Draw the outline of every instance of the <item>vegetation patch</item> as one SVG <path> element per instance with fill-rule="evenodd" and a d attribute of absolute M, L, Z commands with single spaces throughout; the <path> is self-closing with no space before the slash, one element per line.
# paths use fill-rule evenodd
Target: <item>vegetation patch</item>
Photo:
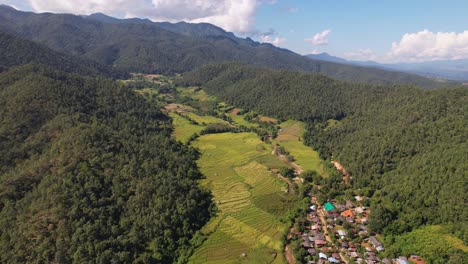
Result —
<path fill-rule="evenodd" d="M 292 120 L 288 120 L 280 124 L 280 129 L 277 138 L 275 139 L 276 143 L 285 148 L 294 159 L 294 162 L 300 166 L 302 170 L 312 170 L 317 172 L 320 174 L 324 174 L 326 170 L 324 169 L 323 160 L 319 157 L 319 153 L 308 146 L 304 145 L 302 138 L 305 131 L 304 123 L 299 121 Z"/>
<path fill-rule="evenodd" d="M 172 123 L 174 127 L 173 136 L 179 141 L 184 142 L 182 143 L 187 143 L 191 137 L 195 134 L 199 134 L 204 128 L 204 126 L 194 124 L 187 119 L 173 112 L 172 112 L 168 115 L 173 119 Z"/>
<path fill-rule="evenodd" d="M 278 123 L 278 120 L 277 119 L 265 116 L 261 116 L 260 118 L 259 116 L 259 120 L 262 122 L 270 123 L 274 123 L 274 124 Z"/>
<path fill-rule="evenodd" d="M 407 256 L 413 254 L 418 254 L 424 258 L 429 263 L 464 263 L 463 260 L 466 260 L 468 256 L 468 251 L 462 240 L 459 239 L 450 234 L 448 230 L 442 226 L 425 226 L 400 236 L 394 237 L 390 236 L 386 238 L 386 242 L 388 245 L 388 250 L 389 254 L 398 255 L 403 255 Z"/>
<path fill-rule="evenodd" d="M 270 161 L 269 157 L 276 158 L 271 155 L 271 148 L 259 140 L 255 133 L 223 133 L 221 134 L 209 134 L 200 137 L 192 144 L 200 149 L 202 155 L 198 162 L 200 169 L 206 177 L 200 183 L 211 190 L 218 208 L 218 213 L 202 231 L 210 237 L 195 252 L 189 261 L 193 263 L 231 263 L 235 262 L 248 263 L 271 263 L 276 260 L 283 261 L 282 239 L 289 226 L 280 221 L 295 204 L 295 196 L 284 192 L 286 184 L 278 179 L 262 161 Z"/>

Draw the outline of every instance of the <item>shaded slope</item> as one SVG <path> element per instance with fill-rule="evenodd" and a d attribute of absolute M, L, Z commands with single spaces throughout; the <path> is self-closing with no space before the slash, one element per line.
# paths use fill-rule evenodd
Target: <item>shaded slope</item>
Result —
<path fill-rule="evenodd" d="M 122 71 L 114 70 L 109 67 L 101 65 L 93 61 L 59 53 L 43 45 L 37 44 L 33 42 L 16 37 L 12 35 L 0 31 L 0 66 L 9 67 L 32 63 L 37 64 L 42 64 L 58 70 L 70 73 L 76 73 L 86 75 L 96 75 L 101 74 L 112 77 L 121 78 L 125 77 L 127 75 Z"/>

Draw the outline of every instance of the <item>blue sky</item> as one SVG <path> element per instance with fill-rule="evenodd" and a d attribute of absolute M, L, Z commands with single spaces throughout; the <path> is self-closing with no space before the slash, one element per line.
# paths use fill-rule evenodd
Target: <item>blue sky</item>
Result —
<path fill-rule="evenodd" d="M 404 34 L 417 32 L 427 29 L 433 32 L 462 32 L 468 29 L 468 1 L 422 1 L 410 0 L 402 1 L 394 0 L 390 1 L 384 0 L 358 0 L 348 1 L 330 0 L 326 1 L 304 0 L 279 0 L 273 5 L 264 5 L 258 10 L 256 18 L 256 26 L 263 30 L 273 29 L 282 37 L 286 39 L 285 47 L 300 53 L 308 53 L 315 49 L 328 52 L 332 54 L 341 55 L 360 49 L 371 49 L 382 54 L 390 49 L 392 42 L 398 42 Z M 308 44 L 303 40 L 326 29 L 330 29 L 329 44 L 325 46 L 319 47 Z M 290 13 L 283 10 L 292 9 Z"/>
<path fill-rule="evenodd" d="M 402 62 L 468 58 L 468 0 L 448 0 L 444 1 L 426 0 L 329 0 L 325 1 L 309 0 L 94 0 L 0 0 L 0 3 L 13 5 L 22 10 L 60 12 L 79 14 L 88 14 L 99 12 L 118 17 L 138 17 L 149 18 L 155 21 L 165 21 L 207 22 L 217 25 L 244 37 L 249 36 L 259 41 L 266 42 L 304 54 L 326 52 L 336 56 L 359 60 L 373 60 L 385 62 Z"/>

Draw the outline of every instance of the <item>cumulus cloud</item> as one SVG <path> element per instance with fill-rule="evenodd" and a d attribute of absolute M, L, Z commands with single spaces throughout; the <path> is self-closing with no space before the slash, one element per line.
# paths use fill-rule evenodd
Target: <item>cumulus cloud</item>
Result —
<path fill-rule="evenodd" d="M 154 21 L 169 21 L 171 22 L 184 21 L 196 23 L 205 22 L 214 24 L 223 28 L 229 31 L 240 32 L 247 32 L 252 29 L 254 22 L 254 15 L 259 4 L 271 4 L 275 2 L 270 0 L 134 0 L 130 1 L 126 0 L 83 0 L 79 1 L 71 0 L 29 0 L 33 10 L 41 12 L 45 11 L 58 12 L 64 12 L 78 14 L 89 14 L 97 12 L 102 12 L 110 15 L 122 17 L 143 17 L 148 18 Z"/>
<path fill-rule="evenodd" d="M 468 30 L 459 33 L 453 32 L 432 32 L 428 30 L 424 30 L 414 33 L 405 33 L 398 42 L 392 42 L 390 50 L 383 53 L 378 54 L 370 49 L 361 49 L 343 54 L 345 58 L 355 60 L 372 60 L 391 63 L 398 62 L 416 62 L 440 60 L 446 60 L 463 59 L 468 58 Z"/>
<path fill-rule="evenodd" d="M 319 49 L 315 48 L 317 49 L 313 49 L 310 53 L 316 55 L 316 54 L 320 54 L 321 53 Z"/>
<path fill-rule="evenodd" d="M 422 31 L 414 33 L 405 33 L 399 42 L 394 42 L 388 55 L 389 59 L 412 61 L 437 60 L 445 59 L 446 60 L 468 58 L 468 29 L 460 33 L 452 32 L 432 32 L 426 29 Z"/>
<path fill-rule="evenodd" d="M 305 41 L 309 42 L 316 46 L 327 46 L 329 42 L 328 41 L 328 35 L 332 32 L 330 31 L 332 30 L 328 29 L 314 35 L 313 37 L 305 39 Z"/>
<path fill-rule="evenodd" d="M 264 35 L 260 36 L 260 38 L 261 42 L 273 44 L 275 46 L 279 47 L 286 42 L 286 39 L 278 36 Z"/>

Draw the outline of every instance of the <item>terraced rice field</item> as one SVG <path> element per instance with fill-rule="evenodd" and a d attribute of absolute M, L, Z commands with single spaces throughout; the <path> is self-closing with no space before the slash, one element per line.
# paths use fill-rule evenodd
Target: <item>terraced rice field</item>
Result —
<path fill-rule="evenodd" d="M 186 143 L 190 137 L 196 133 L 199 134 L 205 127 L 205 125 L 213 123 L 228 123 L 221 119 L 215 117 L 209 116 L 199 116 L 192 112 L 187 112 L 178 114 L 174 112 L 170 112 L 169 116 L 170 115 L 173 120 L 174 131 L 174 135 L 176 139 L 184 143 Z M 187 117 L 186 119 L 183 115 L 187 116 L 201 125 L 196 125 L 191 123 Z M 186 109 L 191 109 L 184 106 L 182 106 Z"/>
<path fill-rule="evenodd" d="M 184 143 L 186 143 L 191 136 L 196 133 L 200 133 L 204 128 L 204 126 L 196 125 L 190 123 L 190 121 L 183 117 L 178 114 L 172 112 L 168 115 L 173 119 L 174 132 L 173 132 L 176 139 Z"/>
<path fill-rule="evenodd" d="M 303 170 L 314 170 L 321 174 L 325 173 L 324 167 L 322 161 L 319 156 L 318 152 L 309 147 L 304 145 L 302 140 L 303 135 L 305 131 L 304 125 L 301 121 L 289 120 L 280 124 L 281 129 L 283 130 L 278 133 L 278 137 L 275 139 L 276 143 L 284 147 L 295 159 L 295 163 L 299 165 Z"/>
<path fill-rule="evenodd" d="M 232 120 L 235 124 L 239 126 L 252 127 L 252 128 L 259 127 L 259 125 L 255 123 L 251 123 L 245 120 L 243 115 L 231 115 Z"/>
<path fill-rule="evenodd" d="M 202 151 L 202 156 L 198 162 L 201 170 L 206 177 L 201 183 L 212 191 L 219 210 L 217 216 L 212 219 L 210 223 L 203 228 L 202 232 L 210 235 L 201 247 L 197 249 L 190 259 L 190 263 L 285 263 L 282 251 L 282 238 L 289 227 L 280 221 L 280 217 L 285 214 L 287 210 L 269 210 L 269 208 L 291 208 L 296 201 L 291 194 L 285 194 L 286 185 L 270 172 L 263 162 L 271 157 L 271 147 L 261 142 L 254 133 L 224 133 L 206 135 L 202 136 L 192 143 Z M 268 197 L 278 197 L 272 200 Z"/>
<path fill-rule="evenodd" d="M 200 116 L 192 112 L 190 112 L 186 114 L 188 117 L 200 124 L 204 124 L 219 123 L 227 123 L 227 122 L 221 119 L 211 116 Z"/>

